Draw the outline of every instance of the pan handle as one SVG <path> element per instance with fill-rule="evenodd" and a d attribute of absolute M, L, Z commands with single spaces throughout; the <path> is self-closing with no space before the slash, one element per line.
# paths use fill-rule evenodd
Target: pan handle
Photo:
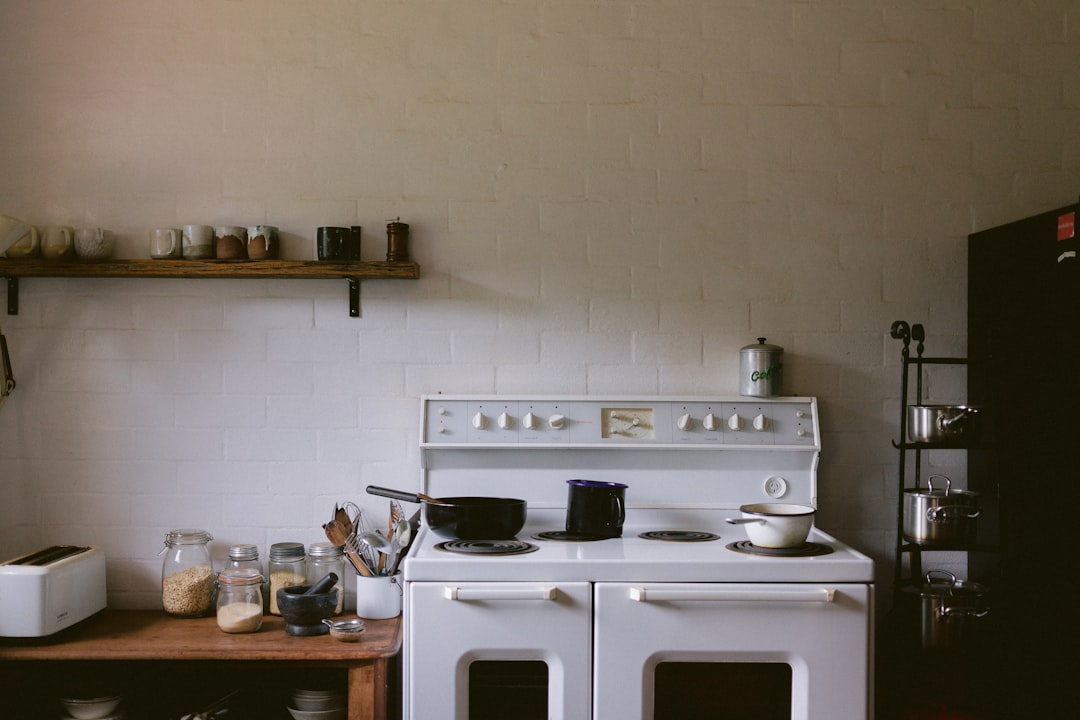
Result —
<path fill-rule="evenodd" d="M 384 487 L 369 485 L 365 490 L 370 494 L 416 503 L 422 502 L 423 498 L 418 494 L 408 492 Z"/>
<path fill-rule="evenodd" d="M 736 525 L 751 524 L 764 523 L 767 521 L 763 518 L 728 518 L 724 520 L 727 524 Z"/>

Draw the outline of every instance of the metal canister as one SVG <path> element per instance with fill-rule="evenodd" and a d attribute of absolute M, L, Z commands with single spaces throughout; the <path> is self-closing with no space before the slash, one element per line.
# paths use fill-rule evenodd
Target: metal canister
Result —
<path fill-rule="evenodd" d="M 409 260 L 409 225 L 398 220 L 394 220 L 387 224 L 387 232 L 388 240 L 386 262 L 405 262 Z"/>
<path fill-rule="evenodd" d="M 740 394 L 744 396 L 757 397 L 769 397 L 781 395 L 782 391 L 783 348 L 778 346 L 766 343 L 766 338 L 760 336 L 757 343 L 740 348 Z"/>

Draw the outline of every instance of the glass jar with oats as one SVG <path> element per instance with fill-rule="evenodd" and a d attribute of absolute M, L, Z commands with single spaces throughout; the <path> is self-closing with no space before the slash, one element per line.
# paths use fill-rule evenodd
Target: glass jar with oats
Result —
<path fill-rule="evenodd" d="M 269 612 L 274 615 L 281 615 L 277 600 L 277 591 L 282 588 L 307 585 L 307 574 L 305 546 L 298 542 L 282 542 L 271 545 L 269 552 Z"/>
<path fill-rule="evenodd" d="M 208 544 L 213 538 L 207 531 L 198 529 L 179 529 L 170 531 L 166 534 L 162 574 L 162 607 L 167 614 L 176 617 L 202 617 L 208 615 L 213 607 L 215 581 Z"/>

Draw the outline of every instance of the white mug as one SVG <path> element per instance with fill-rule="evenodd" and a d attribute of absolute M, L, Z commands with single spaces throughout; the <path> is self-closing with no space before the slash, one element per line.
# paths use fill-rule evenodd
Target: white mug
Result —
<path fill-rule="evenodd" d="M 185 259 L 211 259 L 215 257 L 214 230 L 212 226 L 204 225 L 184 225 L 182 233 L 182 254 Z"/>
<path fill-rule="evenodd" d="M 176 228 L 156 228 L 150 231 L 150 256 L 155 259 L 174 259 L 181 258 L 183 254 L 183 234 L 181 230 Z"/>
<path fill-rule="evenodd" d="M 60 259 L 73 257 L 75 253 L 74 246 L 74 235 L 71 227 L 61 226 L 47 226 L 42 233 L 41 250 L 44 257 L 50 259 Z"/>
<path fill-rule="evenodd" d="M 108 259 L 113 253 L 114 239 L 104 228 L 78 228 L 74 234 L 74 245 L 77 256 L 84 259 Z"/>

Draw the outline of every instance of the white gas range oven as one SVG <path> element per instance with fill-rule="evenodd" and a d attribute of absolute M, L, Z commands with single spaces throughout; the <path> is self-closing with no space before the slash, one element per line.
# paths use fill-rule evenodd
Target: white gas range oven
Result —
<path fill-rule="evenodd" d="M 816 505 L 816 475 L 820 448 L 817 403 L 813 397 L 494 397 L 434 395 L 421 398 L 422 492 L 434 497 L 490 496 L 526 499 L 528 520 L 514 541 L 472 542 L 480 551 L 456 552 L 425 527 L 403 565 L 404 597 L 403 706 L 406 720 L 503 718 L 569 720 L 737 718 L 741 720 L 863 720 L 872 716 L 873 595 L 871 559 L 816 528 L 799 548 L 779 552 L 754 548 L 743 527 L 726 524 L 742 504 L 764 501 Z M 620 538 L 551 540 L 565 530 L 569 479 L 625 483 L 625 521 Z"/>

